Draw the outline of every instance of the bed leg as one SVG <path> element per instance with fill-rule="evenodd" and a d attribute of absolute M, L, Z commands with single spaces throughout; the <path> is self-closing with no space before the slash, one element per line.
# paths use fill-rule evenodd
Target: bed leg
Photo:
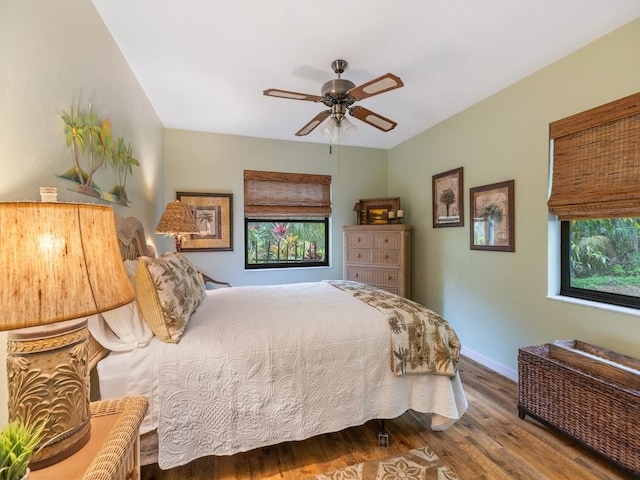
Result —
<path fill-rule="evenodd" d="M 388 448 L 389 444 L 389 436 L 387 431 L 386 430 L 385 420 L 381 418 L 380 423 L 380 432 L 378 435 L 378 446 L 384 448 Z"/>

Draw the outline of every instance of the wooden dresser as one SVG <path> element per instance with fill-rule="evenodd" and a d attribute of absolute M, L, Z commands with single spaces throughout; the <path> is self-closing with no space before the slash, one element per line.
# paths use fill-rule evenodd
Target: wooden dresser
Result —
<path fill-rule="evenodd" d="M 375 286 L 395 294 L 408 298 L 410 297 L 410 240 L 411 226 L 404 224 L 390 224 L 386 225 L 349 225 L 343 226 L 344 263 L 343 276 L 344 280 L 356 281 Z"/>

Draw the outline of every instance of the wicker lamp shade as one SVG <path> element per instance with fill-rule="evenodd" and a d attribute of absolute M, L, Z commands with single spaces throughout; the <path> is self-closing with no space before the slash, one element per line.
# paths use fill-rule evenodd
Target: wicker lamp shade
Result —
<path fill-rule="evenodd" d="M 198 233 L 198 228 L 194 217 L 188 204 L 182 203 L 179 200 L 171 203 L 167 204 L 160 220 L 156 228 L 156 232 L 171 235 L 175 234 Z"/>
<path fill-rule="evenodd" d="M 0 206 L 0 267 L 3 279 L 0 288 L 2 311 L 0 315 L 0 330 L 10 330 L 7 346 L 8 407 L 10 420 L 19 420 L 29 424 L 45 424 L 43 436 L 30 464 L 32 470 L 50 465 L 69 456 L 86 444 L 90 437 L 91 425 L 89 385 L 87 317 L 122 306 L 136 298 L 122 262 L 116 236 L 114 212 L 109 206 L 65 203 L 1 202 Z"/>
<path fill-rule="evenodd" d="M 0 330 L 8 330 L 51 323 L 88 316 L 125 305 L 135 299 L 135 294 L 129 282 L 121 259 L 115 231 L 114 211 L 108 206 L 87 204 L 22 202 L 0 203 L 0 265 L 3 271 L 3 279 L 0 296 L 3 313 L 0 317 Z"/>

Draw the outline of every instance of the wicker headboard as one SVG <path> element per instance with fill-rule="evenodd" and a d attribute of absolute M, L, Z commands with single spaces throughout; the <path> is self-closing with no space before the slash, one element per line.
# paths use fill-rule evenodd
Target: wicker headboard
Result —
<path fill-rule="evenodd" d="M 153 246 L 147 244 L 143 225 L 138 218 L 132 217 L 125 218 L 115 215 L 116 231 L 122 259 L 125 260 L 135 260 L 141 256 L 148 256 L 155 257 L 155 250 Z M 92 370 L 100 360 L 110 353 L 90 335 L 89 338 L 89 366 Z"/>
<path fill-rule="evenodd" d="M 116 231 L 123 261 L 126 260 L 135 260 L 141 256 L 146 256 L 155 257 L 155 250 L 153 246 L 146 244 L 144 228 L 140 220 L 134 217 L 125 218 L 117 216 L 115 217 L 116 225 Z"/>

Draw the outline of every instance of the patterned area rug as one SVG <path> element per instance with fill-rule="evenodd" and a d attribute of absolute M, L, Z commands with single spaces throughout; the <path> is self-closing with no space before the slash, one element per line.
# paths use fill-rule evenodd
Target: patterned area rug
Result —
<path fill-rule="evenodd" d="M 329 473 L 310 477 L 305 480 L 459 480 L 457 475 L 446 465 L 439 458 L 428 446 L 417 449 L 409 450 L 403 454 L 376 461 L 362 463 L 339 469 Z"/>

